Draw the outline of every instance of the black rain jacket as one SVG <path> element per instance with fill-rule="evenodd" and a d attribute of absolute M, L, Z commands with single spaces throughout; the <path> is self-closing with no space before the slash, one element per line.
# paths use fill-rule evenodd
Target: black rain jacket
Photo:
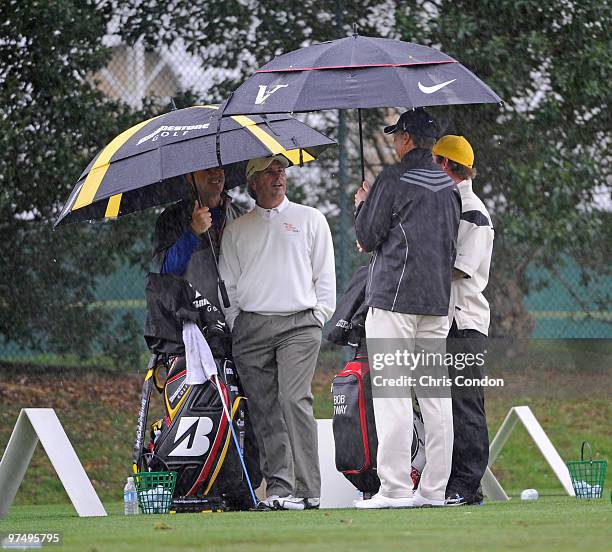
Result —
<path fill-rule="evenodd" d="M 372 185 L 367 198 L 358 209 L 355 222 L 357 239 L 365 251 L 372 252 L 365 297 L 368 306 L 390 311 L 410 314 L 442 316 L 448 315 L 452 272 L 456 254 L 456 243 L 461 210 L 461 196 L 455 183 L 434 164 L 429 150 L 419 148 L 409 151 L 400 162 L 383 170 Z"/>

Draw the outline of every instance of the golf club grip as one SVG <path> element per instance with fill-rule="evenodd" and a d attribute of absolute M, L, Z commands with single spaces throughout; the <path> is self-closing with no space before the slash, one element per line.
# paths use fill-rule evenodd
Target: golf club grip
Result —
<path fill-rule="evenodd" d="M 223 303 L 224 308 L 229 308 L 231 303 L 230 302 L 229 298 L 224 281 L 219 277 L 218 284 L 218 285 Z"/>

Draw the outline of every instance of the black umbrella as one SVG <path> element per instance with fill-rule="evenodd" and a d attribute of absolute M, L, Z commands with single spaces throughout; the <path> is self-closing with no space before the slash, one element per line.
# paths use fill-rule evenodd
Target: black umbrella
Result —
<path fill-rule="evenodd" d="M 262 67 L 233 93 L 223 111 L 224 115 L 303 112 L 327 109 L 397 107 L 413 108 L 440 105 L 500 103 L 501 99 L 483 82 L 455 59 L 435 49 L 412 43 L 388 39 L 354 36 L 313 45 L 281 55 Z M 361 129 L 361 113 L 359 110 L 360 142 L 362 148 Z M 362 150 L 362 174 L 363 178 L 363 154 Z"/>
<path fill-rule="evenodd" d="M 314 159 L 334 141 L 288 115 L 219 117 L 218 106 L 195 106 L 170 112 L 140 123 L 118 135 L 94 158 L 82 174 L 54 225 L 93 219 L 113 218 L 180 199 L 191 193 L 183 178 L 185 174 L 221 165 L 232 168 L 249 159 L 282 154 L 293 164 L 302 164 Z"/>

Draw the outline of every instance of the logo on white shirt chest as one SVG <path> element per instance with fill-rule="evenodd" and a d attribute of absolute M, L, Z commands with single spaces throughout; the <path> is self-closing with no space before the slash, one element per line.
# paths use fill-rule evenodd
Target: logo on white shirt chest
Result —
<path fill-rule="evenodd" d="M 301 230 L 293 224 L 291 223 L 286 223 L 286 222 L 282 224 L 283 229 L 287 232 L 294 233 L 299 233 Z"/>

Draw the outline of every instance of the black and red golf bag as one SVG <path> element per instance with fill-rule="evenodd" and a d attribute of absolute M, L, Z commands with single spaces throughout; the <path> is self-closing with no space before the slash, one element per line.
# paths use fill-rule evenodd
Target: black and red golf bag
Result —
<path fill-rule="evenodd" d="M 249 423 L 246 400 L 231 358 L 231 340 L 221 312 L 182 278 L 171 275 L 148 274 L 146 287 L 147 311 L 145 338 L 152 354 L 143 389 L 134 450 L 134 465 L 136 470 L 177 471 L 177 477 L 174 498 L 205 498 L 222 502 L 226 509 L 246 509 L 254 505 L 224 406 L 228 409 L 235 435 L 254 489 L 260 484 L 259 451 Z M 184 321 L 194 322 L 208 343 L 217 367 L 217 375 L 201 384 L 192 385 L 186 384 L 187 370 L 182 334 Z M 149 404 L 153 386 L 162 394 L 163 415 L 150 426 L 150 439 L 145 442 Z"/>
<path fill-rule="evenodd" d="M 376 459 L 378 444 L 369 367 L 366 347 L 358 347 L 354 359 L 346 363 L 345 367 L 333 377 L 332 388 L 334 410 L 332 423 L 335 445 L 335 457 L 336 467 L 357 489 L 368 495 L 376 493 L 381 485 L 376 470 Z M 411 475 L 415 489 L 425 464 L 424 427 L 420 411 L 416 406 L 413 410 L 412 469 Z"/>
<path fill-rule="evenodd" d="M 336 468 L 359 490 L 367 497 L 377 492 L 381 484 L 376 469 L 376 461 L 378 445 L 367 350 L 365 346 L 365 321 L 367 310 L 365 303 L 365 285 L 367 277 L 367 267 L 361 267 L 352 277 L 345 292 L 339 301 L 336 311 L 326 329 L 325 336 L 328 341 L 343 346 L 350 346 L 354 348 L 354 358 L 347 363 L 341 371 L 334 376 L 332 384 L 333 406 L 333 417 L 332 424 L 334 437 Z M 413 418 L 412 461 L 412 478 L 415 489 L 418 484 L 425 462 L 425 447 L 424 428 L 421 414 L 416 403 Z"/>

